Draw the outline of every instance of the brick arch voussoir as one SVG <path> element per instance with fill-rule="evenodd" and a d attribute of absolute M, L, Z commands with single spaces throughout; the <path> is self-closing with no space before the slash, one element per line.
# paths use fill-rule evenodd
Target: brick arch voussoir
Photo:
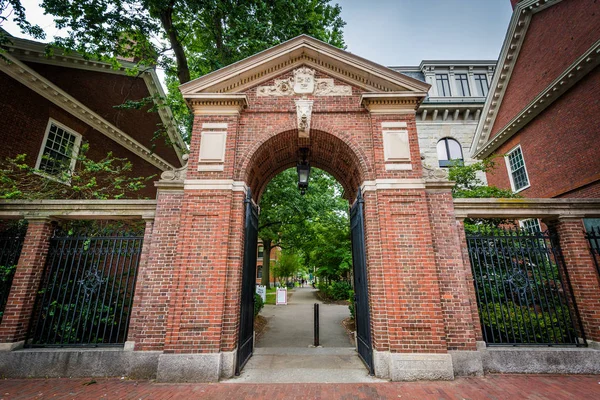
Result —
<path fill-rule="evenodd" d="M 318 121 L 311 125 L 311 130 L 316 130 L 330 134 L 339 139 L 347 145 L 357 157 L 362 171 L 364 180 L 373 180 L 375 175 L 373 165 L 371 158 L 365 153 L 363 148 L 353 139 L 350 132 L 341 131 L 325 120 L 321 121 Z"/>

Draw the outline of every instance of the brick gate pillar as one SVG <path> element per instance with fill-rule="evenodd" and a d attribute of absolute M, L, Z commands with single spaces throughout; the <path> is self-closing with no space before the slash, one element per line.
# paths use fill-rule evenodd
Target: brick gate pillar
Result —
<path fill-rule="evenodd" d="M 169 271 L 171 283 L 163 354 L 159 358 L 157 379 L 163 381 L 194 381 L 199 382 L 218 381 L 220 377 L 232 377 L 234 372 L 238 328 L 242 264 L 245 182 L 234 181 L 234 168 L 238 138 L 239 113 L 246 101 L 245 94 L 224 94 L 222 100 L 218 95 L 212 94 L 205 99 L 200 96 L 188 101 L 195 115 L 188 163 L 183 188 L 178 231 L 176 237 L 175 257 Z M 154 234 L 160 231 L 158 215 Z"/>
<path fill-rule="evenodd" d="M 156 182 L 157 192 L 157 206 L 154 220 L 147 220 L 143 246 L 138 275 L 126 347 L 138 351 L 163 351 L 165 342 L 170 299 L 173 288 L 173 273 L 175 266 L 182 202 L 184 194 L 183 187 L 183 177 L 169 171 L 163 174 L 161 181 Z"/>
<path fill-rule="evenodd" d="M 0 350 L 10 351 L 23 345 L 28 330 L 35 301 L 43 273 L 53 227 L 51 220 L 47 218 L 29 218 L 27 231 L 13 280 L 0 328 Z"/>
<path fill-rule="evenodd" d="M 557 220 L 545 221 L 551 231 L 554 230 L 558 234 L 560 246 L 573 293 L 579 312 L 584 331 L 587 339 L 596 342 L 600 342 L 600 281 L 589 247 L 588 240 L 584 237 L 585 230 L 581 218 L 572 217 L 568 218 L 561 217 Z"/>

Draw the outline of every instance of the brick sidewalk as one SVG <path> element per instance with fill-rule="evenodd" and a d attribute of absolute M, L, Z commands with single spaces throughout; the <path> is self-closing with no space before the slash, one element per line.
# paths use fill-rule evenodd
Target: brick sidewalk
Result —
<path fill-rule="evenodd" d="M 112 378 L 108 379 L 97 378 L 95 383 L 90 384 L 90 379 L 21 379 L 0 380 L 0 399 L 45 399 L 49 398 L 68 399 L 215 399 L 223 400 L 260 399 L 276 400 L 281 399 L 471 399 L 600 399 L 600 376 L 508 375 L 490 375 L 480 378 L 461 378 L 451 382 L 427 382 L 360 384 L 232 384 L 228 383 L 208 384 L 162 384 L 145 381 L 129 381 Z"/>

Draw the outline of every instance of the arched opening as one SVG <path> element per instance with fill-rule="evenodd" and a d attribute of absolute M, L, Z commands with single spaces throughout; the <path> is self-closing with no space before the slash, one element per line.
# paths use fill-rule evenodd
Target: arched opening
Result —
<path fill-rule="evenodd" d="M 245 171 L 244 180 L 251 189 L 254 200 L 258 201 L 268 182 L 277 174 L 289 168 L 295 167 L 299 157 L 300 148 L 308 148 L 310 152 L 309 159 L 311 166 L 322 169 L 332 175 L 342 186 L 344 190 L 343 197 L 350 201 L 355 199 L 358 187 L 365 179 L 365 170 L 364 163 L 350 146 L 341 139 L 329 133 L 312 129 L 310 139 L 299 138 L 297 130 L 290 130 L 278 134 L 268 139 L 258 148 L 252 156 Z"/>
<path fill-rule="evenodd" d="M 250 339 L 248 328 L 250 314 L 244 302 L 255 290 L 254 284 L 257 280 L 255 265 L 261 264 L 261 278 L 270 277 L 271 281 L 294 291 L 291 306 L 284 311 L 273 304 L 268 317 L 277 316 L 278 320 L 273 320 L 271 334 L 282 331 L 282 326 L 293 324 L 292 328 L 281 334 L 275 342 L 260 340 L 256 342 L 257 349 L 290 348 L 306 351 L 315 342 L 313 304 L 322 302 L 315 295 L 318 289 L 312 286 L 312 280 L 322 283 L 321 292 L 336 280 L 336 290 L 347 284 L 346 292 L 350 298 L 350 290 L 354 289 L 360 299 L 360 305 L 352 303 L 361 313 L 356 313 L 356 326 L 361 325 L 365 334 L 360 345 L 365 349 L 360 355 L 371 373 L 373 372 L 369 312 L 366 278 L 366 251 L 364 245 L 364 226 L 362 218 L 362 199 L 359 195 L 359 187 L 365 179 L 364 165 L 361 161 L 361 155 L 356 153 L 349 145 L 337 136 L 321 131 L 311 131 L 310 139 L 299 138 L 296 130 L 289 130 L 276 135 L 264 141 L 250 157 L 243 175 L 252 197 L 248 196 L 246 202 L 246 220 L 245 245 L 239 347 L 246 346 L 242 353 L 237 372 L 239 373 L 252 354 Z M 308 149 L 308 161 L 317 175 L 326 174 L 336 187 L 328 196 L 342 196 L 343 208 L 333 211 L 344 214 L 346 240 L 341 242 L 350 256 L 348 273 L 339 275 L 339 279 L 315 279 L 320 266 L 306 262 L 306 257 L 316 253 L 310 250 L 300 252 L 304 269 L 282 279 L 268 270 L 265 256 L 270 250 L 270 244 L 261 241 L 258 231 L 262 222 L 256 211 L 256 203 L 260 206 L 263 200 L 269 197 L 268 185 L 275 177 L 287 175 L 287 183 L 291 190 L 296 190 L 295 169 L 298 162 L 302 160 L 301 149 Z M 359 360 L 354 345 L 349 339 L 342 323 L 344 311 L 350 317 L 350 303 L 321 307 L 321 320 L 339 326 L 323 326 L 322 334 L 327 333 L 325 343 L 318 343 L 331 349 L 346 349 L 354 354 L 354 363 Z M 289 250 L 282 250 L 281 257 L 298 257 L 300 253 Z M 263 248 L 261 261 L 256 259 L 258 249 L 261 244 Z M 305 198 L 310 198 L 311 182 Z M 354 278 L 352 282 L 341 283 L 344 278 L 348 280 Z M 351 223 L 350 214 L 358 216 Z M 364 374 L 364 368 L 359 361 L 359 367 Z M 299 193 L 295 200 L 302 201 Z"/>

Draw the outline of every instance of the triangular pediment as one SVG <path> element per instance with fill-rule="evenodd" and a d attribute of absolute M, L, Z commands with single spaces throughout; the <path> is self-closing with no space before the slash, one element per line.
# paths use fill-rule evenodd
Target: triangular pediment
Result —
<path fill-rule="evenodd" d="M 212 93 L 229 94 L 235 94 L 244 93 L 247 89 L 277 77 L 286 72 L 302 66 L 317 69 L 332 77 L 348 83 L 366 92 L 385 93 L 396 93 L 401 92 L 425 97 L 430 85 L 400 73 L 352 54 L 306 35 L 302 35 L 233 64 L 184 84 L 179 87 L 185 99 L 196 95 Z"/>

